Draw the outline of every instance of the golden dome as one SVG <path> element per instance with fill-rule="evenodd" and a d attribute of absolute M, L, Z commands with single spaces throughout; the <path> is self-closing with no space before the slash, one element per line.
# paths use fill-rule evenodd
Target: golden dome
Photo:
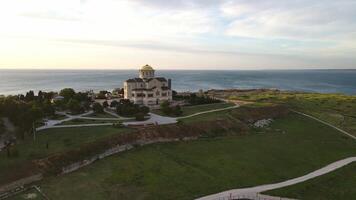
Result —
<path fill-rule="evenodd" d="M 154 70 L 151 66 L 146 64 L 146 65 L 141 68 L 140 70 L 143 71 L 154 71 Z"/>

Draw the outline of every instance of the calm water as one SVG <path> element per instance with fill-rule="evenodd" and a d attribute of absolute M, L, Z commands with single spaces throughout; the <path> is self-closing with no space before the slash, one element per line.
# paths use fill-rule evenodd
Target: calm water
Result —
<path fill-rule="evenodd" d="M 252 71 L 166 71 L 157 71 L 157 76 L 163 76 L 172 79 L 173 88 L 178 91 L 196 91 L 200 89 L 218 89 L 239 88 L 243 89 L 258 88 L 277 88 L 283 90 L 290 90 L 305 91 L 325 93 L 335 93 L 356 94 L 356 70 L 274 70 Z M 36 92 L 39 90 L 48 91 L 57 91 L 66 87 L 71 87 L 79 91 L 93 89 L 94 91 L 105 90 L 110 90 L 123 86 L 123 81 L 129 78 L 136 77 L 139 72 L 132 70 L 106 70 L 100 71 L 82 70 L 78 71 L 64 70 L 0 70 L 0 94 L 17 94 L 32 90 Z"/>

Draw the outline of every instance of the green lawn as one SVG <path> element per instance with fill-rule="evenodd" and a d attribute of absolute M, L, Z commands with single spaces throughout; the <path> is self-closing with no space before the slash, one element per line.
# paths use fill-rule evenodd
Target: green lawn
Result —
<path fill-rule="evenodd" d="M 334 200 L 339 199 L 355 199 L 356 195 L 356 163 L 354 163 L 337 170 L 328 174 L 316 178 L 306 182 L 272 191 L 266 192 L 268 194 L 279 196 L 301 199 L 306 200 L 319 200 L 330 199 Z"/>
<path fill-rule="evenodd" d="M 89 117 L 102 118 L 117 118 L 117 117 L 105 112 L 103 113 L 94 113 L 87 115 L 85 115 L 85 117 Z"/>
<path fill-rule="evenodd" d="M 123 120 L 116 120 L 118 121 L 112 120 L 101 120 L 85 119 L 72 119 L 74 120 L 66 121 L 65 121 L 57 125 L 73 125 L 88 124 L 92 124 L 109 123 L 117 123 Z"/>
<path fill-rule="evenodd" d="M 25 140 L 20 140 L 16 146 L 12 147 L 11 152 L 12 157 L 8 157 L 6 151 L 0 151 L 0 180 L 5 180 L 7 176 L 7 169 L 12 169 L 20 166 L 24 163 L 31 160 L 41 158 L 45 156 L 53 153 L 72 149 L 77 148 L 82 144 L 94 141 L 98 139 L 131 130 L 127 128 L 114 128 L 110 126 L 103 127 L 92 127 L 72 128 L 68 128 L 48 129 L 37 133 L 36 141 L 34 142 L 32 137 L 28 136 Z M 48 150 L 46 147 L 48 142 Z"/>
<path fill-rule="evenodd" d="M 182 109 L 183 112 L 181 116 L 186 116 L 191 115 L 200 112 L 202 112 L 217 109 L 225 108 L 235 105 L 231 103 L 215 103 L 213 104 L 209 104 L 190 106 L 183 106 Z M 157 114 L 165 116 L 165 114 L 160 111 L 162 110 L 153 110 L 152 112 Z"/>
<path fill-rule="evenodd" d="M 307 93 L 285 92 L 268 91 L 264 92 L 260 92 L 236 93 L 230 96 L 225 96 L 233 99 L 244 100 L 258 102 L 268 102 L 285 104 L 297 110 L 307 113 L 326 121 L 347 131 L 352 134 L 356 135 L 356 96 L 350 96 L 338 94 L 327 94 Z"/>
<path fill-rule="evenodd" d="M 262 130 L 256 130 L 244 136 L 226 137 L 173 143 L 157 144 L 142 147 L 114 156 L 93 164 L 81 170 L 59 177 L 48 178 L 41 183 L 42 190 L 52 199 L 171 199 L 189 199 L 233 188 L 245 187 L 277 182 L 300 176 L 340 159 L 356 155 L 356 144 L 354 140 L 348 138 L 331 128 L 313 120 L 294 114 L 275 121 L 270 128 Z"/>
<path fill-rule="evenodd" d="M 14 196 L 13 196 L 7 200 L 30 200 L 28 199 L 33 200 L 45 200 L 45 199 L 42 195 L 42 194 L 38 192 L 38 191 L 34 189 L 29 189 L 31 190 L 28 190 L 24 192 L 22 192 Z"/>

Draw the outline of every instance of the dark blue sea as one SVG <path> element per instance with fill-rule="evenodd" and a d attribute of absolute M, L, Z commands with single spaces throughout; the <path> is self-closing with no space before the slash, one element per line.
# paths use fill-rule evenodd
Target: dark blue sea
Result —
<path fill-rule="evenodd" d="M 171 78 L 173 89 L 179 91 L 194 91 L 212 89 L 226 89 L 237 88 L 241 89 L 262 88 L 274 88 L 282 90 L 305 91 L 309 92 L 330 93 L 340 93 L 356 95 L 356 70 L 269 70 L 249 71 L 245 70 L 227 71 L 192 71 L 188 70 L 156 71 L 156 75 Z M 58 91 L 63 88 L 68 87 L 74 88 L 78 91 L 92 90 L 96 91 L 103 90 L 113 90 L 111 89 L 122 87 L 124 80 L 138 76 L 138 71 L 132 70 L 103 70 L 99 71 L 89 70 L 0 70 L 0 94 L 6 95 L 24 93 L 30 90 L 39 91 Z"/>

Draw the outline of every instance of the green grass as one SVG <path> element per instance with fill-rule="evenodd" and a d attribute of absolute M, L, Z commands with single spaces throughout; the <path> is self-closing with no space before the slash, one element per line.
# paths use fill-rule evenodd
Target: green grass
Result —
<path fill-rule="evenodd" d="M 56 114 L 48 119 L 53 120 L 62 120 L 67 118 L 67 116 L 58 114 Z"/>
<path fill-rule="evenodd" d="M 303 183 L 267 192 L 265 193 L 278 196 L 294 198 L 306 200 L 318 200 L 331 199 L 335 200 L 340 199 L 355 199 L 356 195 L 356 163 L 349 165 L 330 173 Z"/>
<path fill-rule="evenodd" d="M 42 195 L 42 194 L 38 192 L 38 191 L 34 189 L 29 189 L 31 190 L 28 190 L 24 192 L 22 192 L 14 196 L 11 196 L 13 197 L 6 199 L 9 200 L 30 200 L 28 199 L 35 200 L 45 200 L 45 199 Z"/>
<path fill-rule="evenodd" d="M 217 109 L 225 108 L 235 105 L 231 103 L 215 103 L 213 104 L 209 104 L 190 106 L 183 106 L 182 109 L 183 112 L 181 116 L 186 116 L 191 115 L 200 112 L 202 112 Z M 163 116 L 167 116 L 160 110 L 153 110 L 152 112 Z"/>
<path fill-rule="evenodd" d="M 65 121 L 57 125 L 73 125 L 88 124 L 92 124 L 109 123 L 117 123 L 123 120 L 101 120 L 85 119 L 72 119 L 74 120 L 66 121 Z"/>
<path fill-rule="evenodd" d="M 267 91 L 265 92 L 252 92 L 246 93 L 236 94 L 229 96 L 230 99 L 234 99 L 258 102 L 268 102 L 285 104 L 293 108 L 324 120 L 349 132 L 352 134 L 356 135 L 356 96 L 350 96 L 338 94 L 327 94 L 307 93 L 285 92 Z"/>
<path fill-rule="evenodd" d="M 258 130 L 247 135 L 240 136 L 161 144 L 156 144 L 138 148 L 118 155 L 113 156 L 70 174 L 59 177 L 55 177 L 44 180 L 41 184 L 42 189 L 52 199 L 165 199 L 190 199 L 233 188 L 245 187 L 277 182 L 304 175 L 309 172 L 317 169 L 337 160 L 356 155 L 356 144 L 354 140 L 348 138 L 331 128 L 313 120 L 294 114 L 285 118 L 277 120 L 268 129 Z"/>
<path fill-rule="evenodd" d="M 87 115 L 85 115 L 85 117 L 89 117 L 100 118 L 117 118 L 117 117 L 105 112 L 103 113 L 94 113 Z"/>
<path fill-rule="evenodd" d="M 125 131 L 129 131 L 132 129 L 124 128 L 114 128 L 110 126 L 103 127 L 91 127 L 71 128 L 67 128 L 49 129 L 42 131 L 38 132 L 36 137 L 36 141 L 34 141 L 32 136 L 28 136 L 24 140 L 20 140 L 16 146 L 12 147 L 11 151 L 13 156 L 8 157 L 6 151 L 0 151 L 0 180 L 5 178 L 7 173 L 6 169 L 17 168 L 15 167 L 20 166 L 24 163 L 31 160 L 41 158 L 50 154 L 77 148 L 82 144 L 94 141 L 102 138 L 121 133 Z M 48 141 L 48 150 L 46 147 Z M 17 155 L 14 155 L 14 152 L 17 152 Z"/>

